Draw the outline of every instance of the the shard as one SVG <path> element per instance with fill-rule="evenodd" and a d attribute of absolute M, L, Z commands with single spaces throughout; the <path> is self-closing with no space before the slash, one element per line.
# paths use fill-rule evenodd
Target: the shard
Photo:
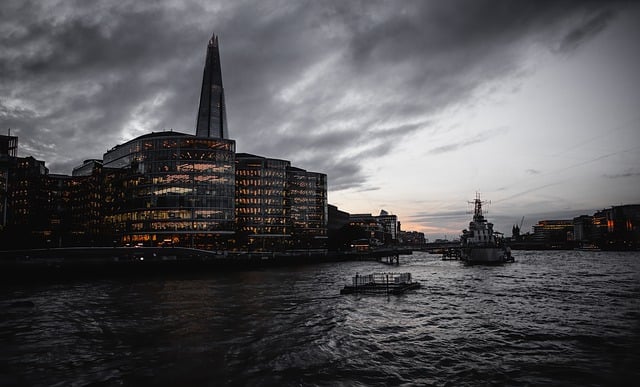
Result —
<path fill-rule="evenodd" d="M 197 119 L 196 132 L 196 136 L 202 137 L 219 138 L 228 139 L 228 133 L 224 92 L 222 81 L 221 67 L 219 49 L 218 38 L 214 33 L 208 44 L 203 76 L 200 100 Z"/>

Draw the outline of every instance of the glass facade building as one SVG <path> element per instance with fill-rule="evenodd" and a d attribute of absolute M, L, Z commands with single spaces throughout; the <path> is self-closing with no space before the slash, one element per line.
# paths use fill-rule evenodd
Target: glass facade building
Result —
<path fill-rule="evenodd" d="M 203 75 L 200 100 L 196 126 L 196 136 L 201 137 L 228 138 L 228 134 L 225 99 L 222 81 L 221 67 L 219 50 L 218 37 L 214 34 L 208 44 Z"/>
<path fill-rule="evenodd" d="M 72 204 L 72 232 L 74 235 L 75 244 L 83 246 L 93 246 L 97 245 L 101 246 L 114 244 L 109 228 L 105 228 L 104 219 L 104 196 L 103 184 L 105 176 L 103 172 L 102 160 L 95 159 L 85 160 L 82 165 L 74 168 L 72 173 L 73 179 Z"/>
<path fill-rule="evenodd" d="M 381 210 L 380 215 L 375 218 L 383 225 L 385 233 L 384 237 L 383 244 L 387 245 L 388 244 L 397 242 L 398 238 L 398 224 L 397 215 L 389 214 L 386 210 Z"/>
<path fill-rule="evenodd" d="M 375 245 L 381 244 L 384 239 L 385 229 L 383 224 L 376 217 L 369 213 L 364 214 L 350 214 L 350 225 L 357 226 L 361 228 L 366 232 L 368 236 L 369 242 Z"/>
<path fill-rule="evenodd" d="M 316 173 L 293 167 L 288 167 L 287 172 L 287 203 L 290 209 L 292 225 L 292 242 L 296 247 L 315 248 L 322 248 L 326 247 L 328 214 L 327 189 L 327 174 Z"/>
<path fill-rule="evenodd" d="M 175 132 L 162 132 L 144 135 L 114 148 L 106 153 L 103 157 L 105 221 L 113 230 L 122 243 L 134 245 L 173 245 L 213 249 L 226 247 L 227 239 L 234 233 L 235 203 L 235 142 L 231 140 L 211 138 L 202 138 Z"/>
<path fill-rule="evenodd" d="M 237 239 L 239 246 L 254 249 L 280 250 L 284 248 L 290 244 L 291 223 L 286 199 L 287 189 L 287 168 L 291 167 L 289 161 L 273 159 L 239 152 L 236 156 L 236 209 Z"/>

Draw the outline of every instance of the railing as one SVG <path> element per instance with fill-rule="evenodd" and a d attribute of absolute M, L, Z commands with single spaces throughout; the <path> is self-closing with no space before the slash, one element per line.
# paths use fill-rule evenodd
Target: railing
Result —
<path fill-rule="evenodd" d="M 356 274 L 353 278 L 352 276 L 353 286 L 359 286 L 377 284 L 396 284 L 411 283 L 411 273 L 396 273 L 391 272 L 387 273 L 376 273 L 365 275 L 360 275 Z"/>

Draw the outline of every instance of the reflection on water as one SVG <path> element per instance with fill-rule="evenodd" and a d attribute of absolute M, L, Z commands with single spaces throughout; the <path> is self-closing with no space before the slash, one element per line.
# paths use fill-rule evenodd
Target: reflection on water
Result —
<path fill-rule="evenodd" d="M 214 273 L 186 278 L 125 279 L 3 287 L 0 300 L 0 385 L 64 385 L 103 384 L 210 385 L 230 384 L 245 385 L 402 385 L 506 385 L 595 385 L 628 384 L 640 377 L 636 364 L 640 364 L 640 257 L 639 253 L 576 252 L 517 252 L 516 263 L 495 267 L 465 266 L 455 261 L 441 261 L 438 256 L 419 253 L 404 259 L 398 271 L 409 271 L 424 287 L 400 296 L 339 295 L 340 288 L 356 273 L 390 270 L 375 262 L 352 262 L 238 272 Z"/>

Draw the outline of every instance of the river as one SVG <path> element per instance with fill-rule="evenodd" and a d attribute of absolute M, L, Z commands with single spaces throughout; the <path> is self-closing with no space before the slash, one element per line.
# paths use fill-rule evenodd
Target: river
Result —
<path fill-rule="evenodd" d="M 512 385 L 565 385 L 570 386 L 631 385 L 640 379 L 640 252 L 514 251 L 516 262 L 497 267 L 466 266 L 457 261 L 441 261 L 439 256 L 422 253 L 402 257 L 399 268 L 363 261 L 162 277 L 65 281 L 35 284 L 4 284 L 0 288 L 0 385 L 68 386 L 73 385 L 261 385 L 376 386 L 399 385 L 439 386 Z M 423 287 L 398 296 L 340 295 L 339 291 L 356 273 L 367 274 L 376 271 L 410 272 Z"/>

